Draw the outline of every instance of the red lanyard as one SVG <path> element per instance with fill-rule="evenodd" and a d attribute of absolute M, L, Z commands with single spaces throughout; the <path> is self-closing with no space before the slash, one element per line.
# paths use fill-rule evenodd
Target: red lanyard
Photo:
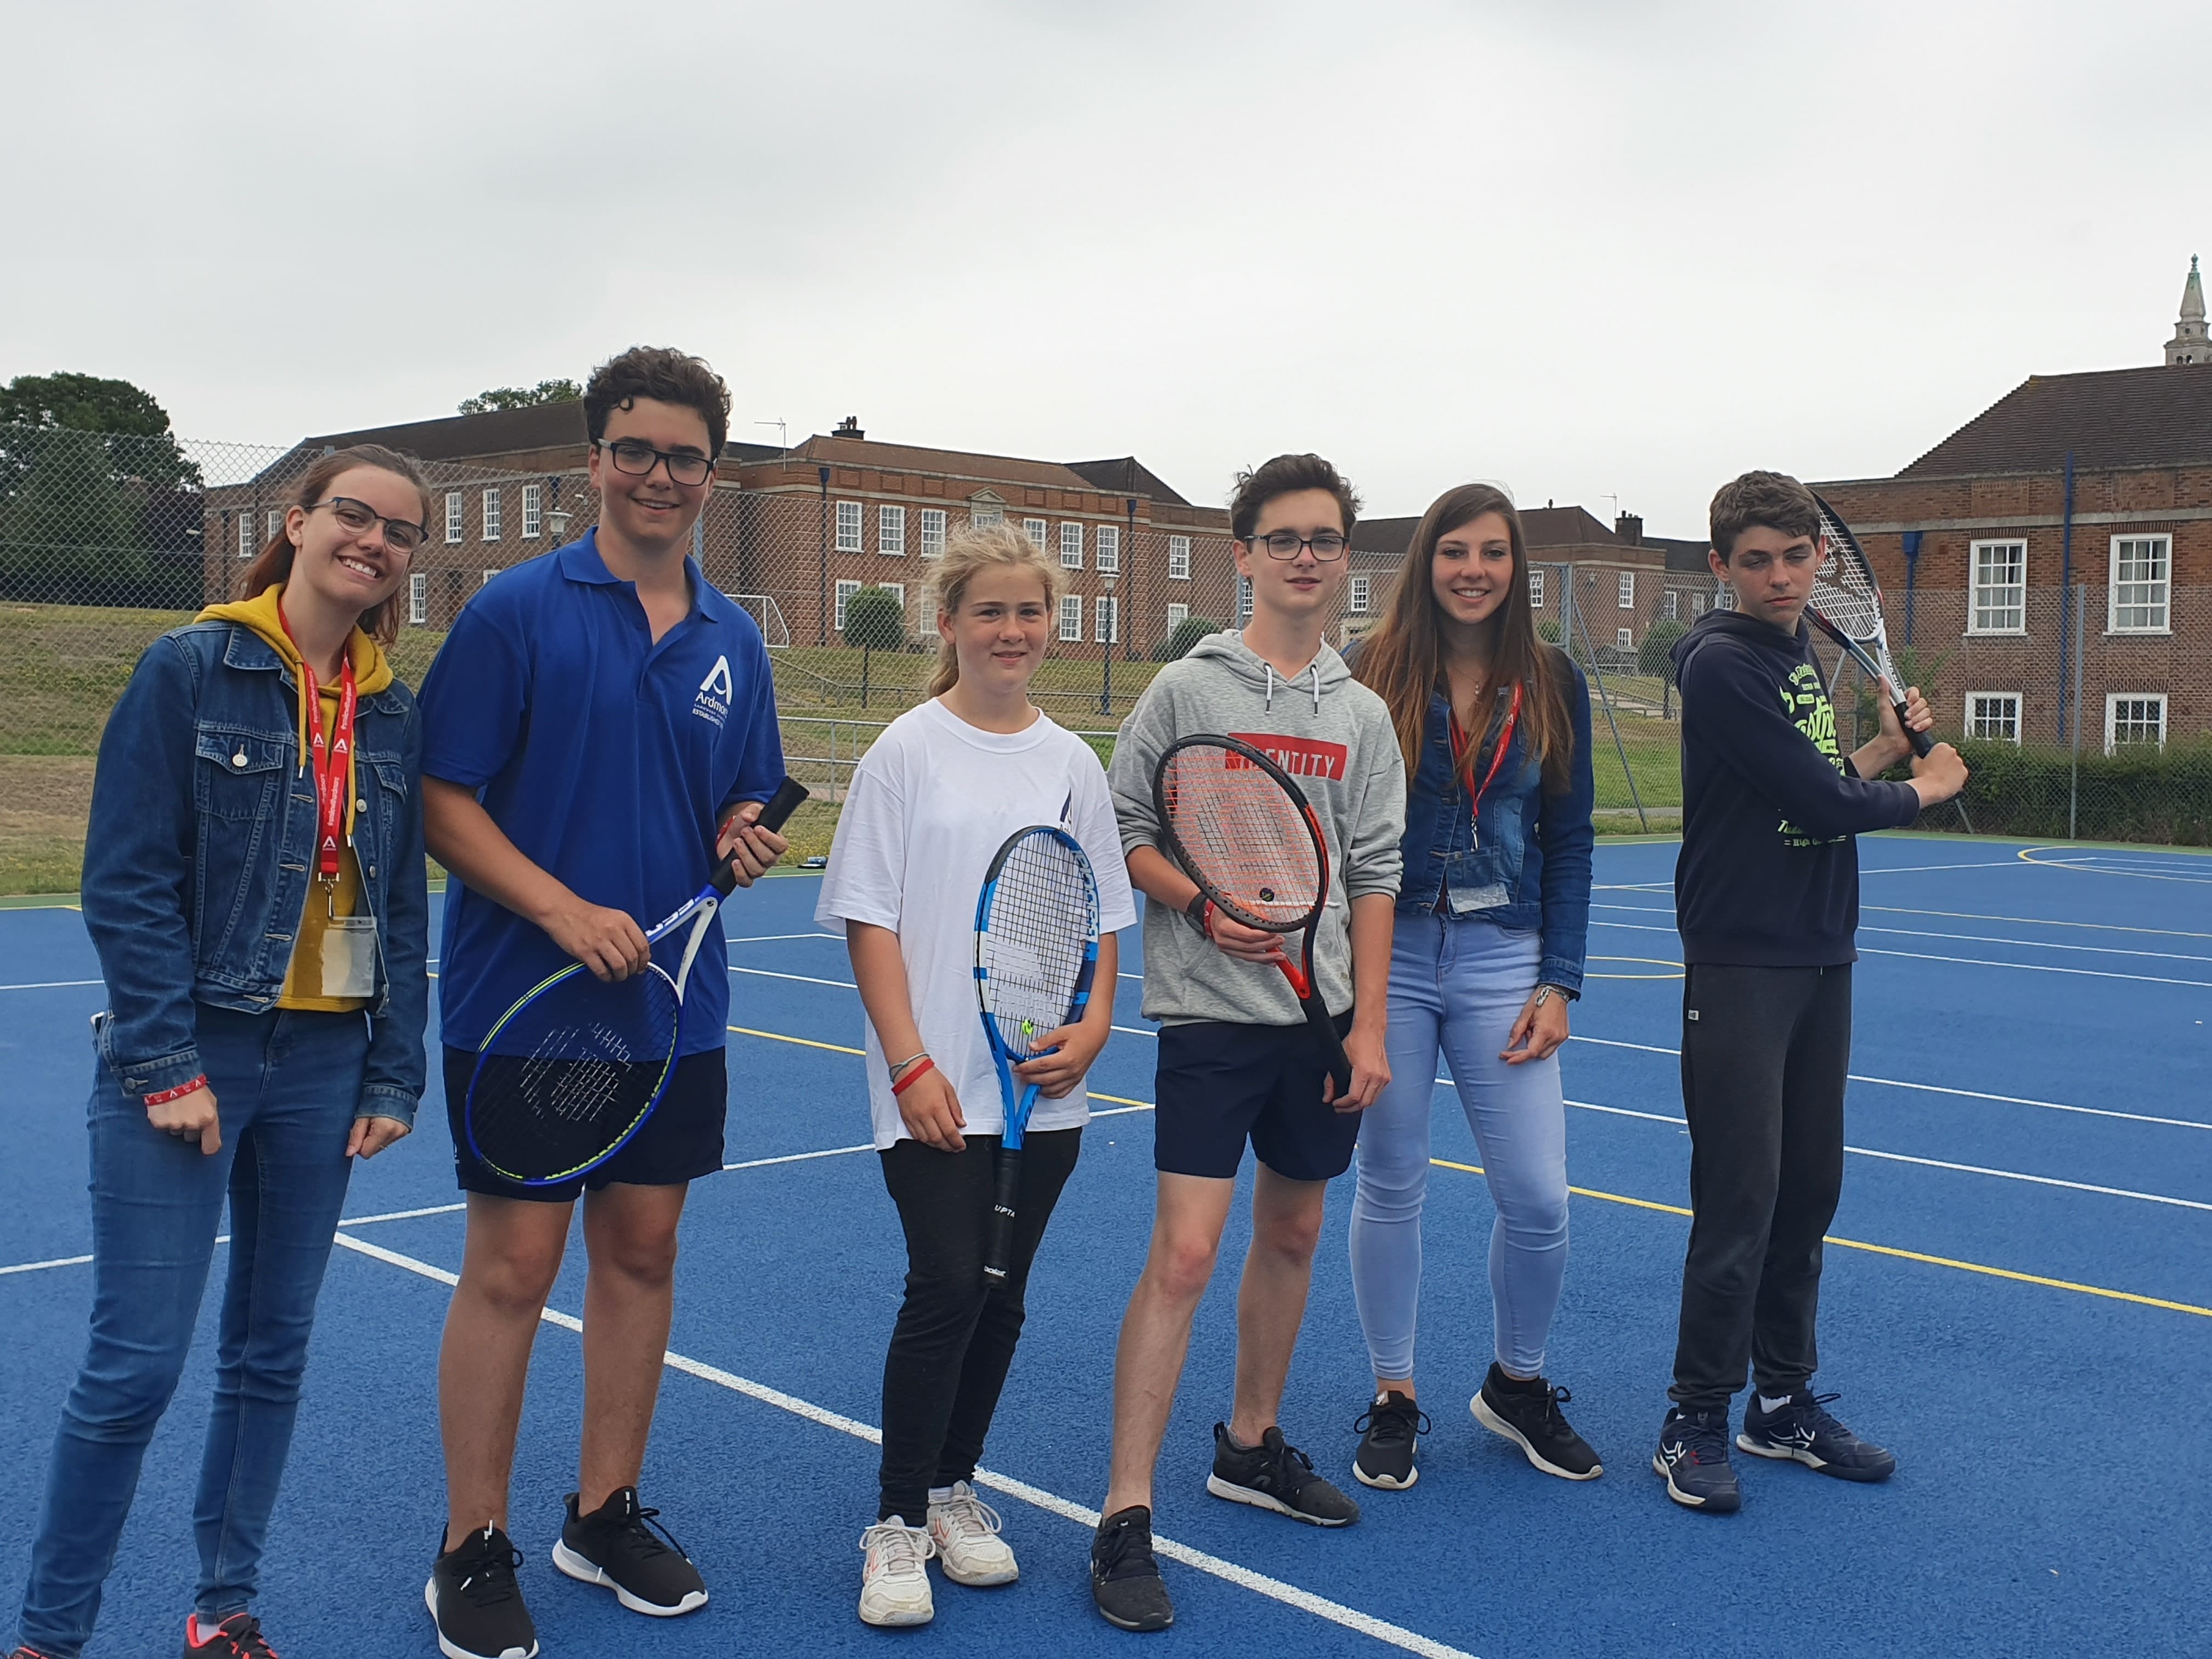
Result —
<path fill-rule="evenodd" d="M 349 653 L 343 659 L 337 715 L 329 738 L 325 736 L 320 711 L 319 683 L 313 671 L 302 660 L 301 671 L 304 684 L 319 811 L 318 878 L 328 884 L 338 880 L 347 799 L 351 789 L 351 765 L 356 694 L 355 676 Z"/>
<path fill-rule="evenodd" d="M 1471 810 L 1479 816 L 1480 799 L 1494 780 L 1502 764 L 1515 731 L 1522 701 L 1523 686 L 1516 682 L 1513 687 L 1508 711 L 1492 762 L 1480 786 L 1474 791 Z M 1459 724 L 1455 710 L 1450 718 L 1455 766 L 1464 753 L 1469 739 Z"/>

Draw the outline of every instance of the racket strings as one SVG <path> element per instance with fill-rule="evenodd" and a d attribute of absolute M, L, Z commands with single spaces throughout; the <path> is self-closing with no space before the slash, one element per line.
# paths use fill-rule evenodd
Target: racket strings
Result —
<path fill-rule="evenodd" d="M 1027 1054 L 1043 1036 L 1066 1024 L 1095 928 L 1095 901 L 1089 870 L 1073 851 L 1053 835 L 1042 833 L 1025 836 L 1008 853 L 1000 870 L 978 947 L 979 990 L 982 1006 L 1011 1054 Z"/>
<path fill-rule="evenodd" d="M 573 1168 L 600 1154 L 657 1099 L 674 1059 L 682 1006 L 674 983 L 658 961 L 643 972 L 609 985 L 584 972 L 564 976 L 514 1013 L 482 1054 L 471 1091 L 469 1111 L 479 1150 L 494 1166 L 538 1177 Z"/>
<path fill-rule="evenodd" d="M 1162 797 L 1169 827 L 1194 877 L 1230 902 L 1249 925 L 1286 930 L 1304 924 L 1319 896 L 1321 875 L 1310 831 L 1297 805 L 1270 775 L 1228 751 L 1200 745 L 1182 749 L 1169 757 L 1161 775 Z"/>
<path fill-rule="evenodd" d="M 1879 589 L 1849 532 L 1824 514 L 1820 523 L 1828 554 L 1817 574 L 1809 606 L 1853 640 L 1865 641 L 1880 637 L 1883 631 Z"/>

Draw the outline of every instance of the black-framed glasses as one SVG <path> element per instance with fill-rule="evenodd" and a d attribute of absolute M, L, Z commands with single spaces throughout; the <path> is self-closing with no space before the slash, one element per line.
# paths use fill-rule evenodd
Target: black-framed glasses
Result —
<path fill-rule="evenodd" d="M 328 507 L 340 526 L 350 534 L 359 536 L 375 526 L 381 526 L 384 542 L 392 552 L 404 558 L 410 556 L 428 540 L 429 531 L 421 523 L 378 514 L 370 506 L 354 498 L 334 495 L 315 504 L 309 512 Z"/>
<path fill-rule="evenodd" d="M 623 439 L 614 441 L 595 440 L 596 446 L 608 455 L 617 471 L 633 477 L 649 477 L 658 464 L 665 463 L 671 480 L 679 485 L 695 487 L 706 482 L 714 470 L 712 459 L 692 451 L 663 452 L 636 440 Z"/>
<path fill-rule="evenodd" d="M 1297 559 L 1302 550 L 1310 548 L 1316 561 L 1328 563 L 1343 557 L 1348 546 L 1348 538 L 1336 532 L 1324 532 L 1311 538 L 1302 538 L 1289 531 L 1279 531 L 1254 539 L 1255 544 L 1263 548 L 1271 559 L 1285 562 Z"/>

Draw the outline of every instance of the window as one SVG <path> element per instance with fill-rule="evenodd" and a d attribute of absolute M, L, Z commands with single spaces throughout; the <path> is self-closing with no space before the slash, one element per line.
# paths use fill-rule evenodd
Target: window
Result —
<path fill-rule="evenodd" d="M 1023 521 L 1023 532 L 1040 551 L 1049 550 L 1049 528 L 1046 520 L 1026 517 Z"/>
<path fill-rule="evenodd" d="M 1187 580 L 1190 579 L 1192 538 L 1186 536 L 1170 535 L 1168 539 L 1168 575 L 1170 580 Z"/>
<path fill-rule="evenodd" d="M 1626 650 L 1633 648 L 1632 629 L 1627 627 L 1619 627 L 1616 631 L 1616 645 L 1618 648 Z"/>
<path fill-rule="evenodd" d="M 1121 568 L 1121 526 L 1102 524 L 1096 529 L 1096 568 L 1102 574 L 1119 575 Z"/>
<path fill-rule="evenodd" d="M 1118 623 L 1119 599 L 1102 596 L 1095 599 L 1095 617 L 1094 641 L 1102 644 L 1118 643 L 1120 639 Z"/>
<path fill-rule="evenodd" d="M 904 556 L 906 552 L 906 508 L 901 506 L 882 505 L 878 508 L 878 553 L 885 556 Z"/>
<path fill-rule="evenodd" d="M 902 582 L 884 582 L 873 584 L 894 594 L 898 599 L 902 613 L 906 610 L 906 585 Z"/>
<path fill-rule="evenodd" d="M 1546 571 L 1541 568 L 1532 568 L 1529 572 L 1531 605 L 1535 608 L 1541 608 L 1545 605 Z"/>
<path fill-rule="evenodd" d="M 428 573 L 416 572 L 409 577 L 409 622 L 412 624 L 422 624 L 428 621 Z"/>
<path fill-rule="evenodd" d="M 495 568 L 482 569 L 480 578 L 480 586 L 488 585 L 490 580 L 501 572 Z"/>
<path fill-rule="evenodd" d="M 863 551 L 863 509 L 860 502 L 840 501 L 835 506 L 835 550 L 841 553 L 859 553 Z"/>
<path fill-rule="evenodd" d="M 1239 575 L 1237 588 L 1237 624 L 1240 629 L 1249 620 L 1253 611 L 1253 588 L 1251 580 Z"/>
<path fill-rule="evenodd" d="M 1680 595 L 1679 591 L 1670 588 L 1664 592 L 1659 615 L 1662 618 L 1667 620 L 1675 620 L 1679 619 Z"/>
<path fill-rule="evenodd" d="M 1372 577 L 1366 575 L 1356 575 L 1349 578 L 1347 610 L 1353 615 L 1364 615 L 1369 611 L 1371 599 Z"/>
<path fill-rule="evenodd" d="M 264 543 L 275 539 L 283 530 L 285 514 L 283 509 L 270 509 L 264 514 Z"/>
<path fill-rule="evenodd" d="M 865 584 L 854 580 L 838 580 L 835 585 L 835 597 L 832 623 L 833 630 L 841 634 L 846 626 L 848 605 L 852 596 L 859 592 Z"/>
<path fill-rule="evenodd" d="M 538 537 L 543 532 L 543 485 L 526 484 L 522 487 L 522 537 L 526 539 Z"/>
<path fill-rule="evenodd" d="M 2166 696 L 2160 694 L 2108 694 L 2106 699 L 2106 752 L 2110 753 L 2118 747 L 2136 744 L 2163 745 L 2166 734 Z"/>
<path fill-rule="evenodd" d="M 1969 634 L 2025 634 L 2025 565 L 2027 545 L 2024 540 L 1976 541 L 1971 544 Z"/>
<path fill-rule="evenodd" d="M 947 514 L 945 509 L 924 507 L 920 511 L 920 536 L 919 556 L 925 559 L 940 556 L 944 551 L 947 526 Z"/>
<path fill-rule="evenodd" d="M 1619 574 L 1618 580 L 1619 596 L 1619 608 L 1633 609 L 1635 605 L 1636 586 L 1636 575 L 1634 572 L 1623 572 Z"/>
<path fill-rule="evenodd" d="M 1063 641 L 1079 641 L 1082 639 L 1084 605 L 1082 598 L 1078 595 L 1065 595 L 1060 601 L 1059 639 Z"/>
<path fill-rule="evenodd" d="M 448 544 L 460 544 L 464 538 L 464 499 L 461 492 L 454 491 L 447 493 L 445 499 L 444 540 Z"/>
<path fill-rule="evenodd" d="M 2021 740 L 2021 698 L 2018 692 L 1967 692 L 1966 698 L 1965 735 L 1971 738 L 2019 744 Z"/>
<path fill-rule="evenodd" d="M 1001 505 L 979 502 L 971 508 L 971 523 L 978 526 L 994 526 L 1004 523 L 1004 510 Z"/>
<path fill-rule="evenodd" d="M 1082 525 L 1065 523 L 1059 526 L 1059 546 L 1060 562 L 1064 568 L 1082 569 L 1084 563 L 1084 532 Z"/>
<path fill-rule="evenodd" d="M 2108 632 L 2168 632 L 2171 564 L 2171 536 L 2112 538 Z"/>
<path fill-rule="evenodd" d="M 503 529 L 503 513 L 501 490 L 495 487 L 484 490 L 482 501 L 482 539 L 491 542 L 501 539 Z"/>
<path fill-rule="evenodd" d="M 1705 608 L 1705 598 L 1702 593 L 1692 592 L 1690 596 L 1690 615 L 1693 620 L 1702 615 Z"/>
<path fill-rule="evenodd" d="M 1167 624 L 1170 633 L 1182 623 L 1188 619 L 1189 605 L 1185 603 L 1171 603 L 1166 606 Z"/>
<path fill-rule="evenodd" d="M 254 555 L 252 514 L 249 512 L 240 512 L 238 520 L 238 558 L 251 559 Z"/>

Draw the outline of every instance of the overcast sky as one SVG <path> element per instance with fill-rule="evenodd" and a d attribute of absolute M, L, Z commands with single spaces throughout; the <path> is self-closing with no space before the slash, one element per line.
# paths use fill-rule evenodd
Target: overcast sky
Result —
<path fill-rule="evenodd" d="M 66 369 L 131 379 L 155 392 L 187 436 L 283 443 L 305 433 L 437 416 L 484 386 L 572 375 L 632 342 L 675 343 L 708 357 L 733 387 L 736 437 L 822 432 L 848 413 L 880 439 L 1065 459 L 1135 453 L 1193 500 L 1223 501 L 1232 470 L 1293 447 L 1331 454 L 1381 514 L 1409 513 L 1468 477 L 1502 480 L 1521 501 L 1642 512 L 1653 533 L 1697 535 L 1715 484 L 1754 465 L 1820 480 L 1892 473 L 2028 374 L 2157 363 L 2192 252 L 2212 252 L 2202 84 L 2212 10 L 2195 3 L 876 3 L 627 7 L 603 0 L 327 7 L 287 4 L 9 6 L 8 232 L 0 241 L 0 378 Z"/>

